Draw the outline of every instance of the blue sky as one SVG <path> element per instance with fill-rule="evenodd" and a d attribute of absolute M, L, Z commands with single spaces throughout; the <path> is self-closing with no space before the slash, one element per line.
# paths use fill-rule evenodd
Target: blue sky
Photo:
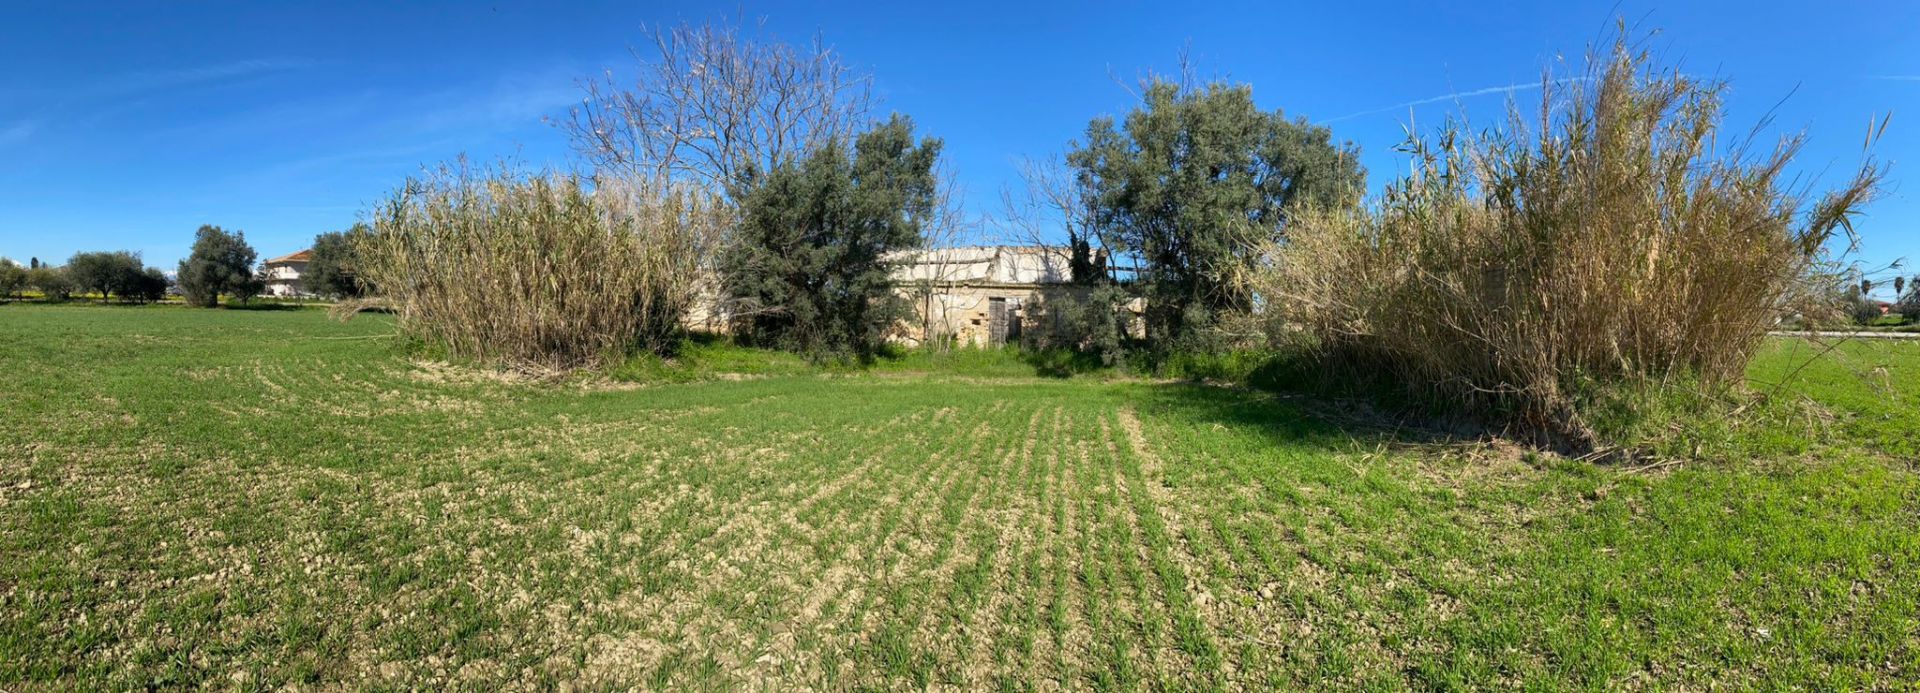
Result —
<path fill-rule="evenodd" d="M 1812 139 L 1796 171 L 1810 180 L 1838 180 L 1857 165 L 1870 116 L 1893 111 L 1892 126 L 1874 153 L 1894 165 L 1891 187 L 1863 221 L 1863 259 L 1877 265 L 1920 254 L 1920 186 L 1908 184 L 1920 163 L 1920 3 L 1898 0 L 1817 5 L 1799 2 L 1224 3 L 1186 9 L 1173 3 L 887 3 L 871 6 L 783 3 L 555 3 L 500 0 L 489 3 L 153 3 L 9 2 L 0 7 L 0 256 L 62 260 L 77 250 L 129 249 L 170 270 L 203 222 L 244 230 L 264 257 L 304 248 L 315 233 L 347 227 L 368 204 L 424 165 L 460 155 L 565 165 L 570 156 L 563 135 L 541 121 L 579 98 L 576 79 L 633 64 L 626 47 L 642 40 L 642 26 L 727 15 L 764 19 L 771 34 L 797 41 L 818 31 L 851 61 L 874 75 L 885 108 L 911 114 L 925 133 L 944 138 L 949 161 L 977 211 L 994 211 L 1019 157 L 1059 152 L 1095 115 L 1124 113 L 1132 98 L 1121 85 L 1150 70 L 1171 71 L 1184 46 L 1205 73 L 1251 84 L 1261 105 L 1322 122 L 1361 146 L 1374 188 L 1407 168 L 1394 149 L 1410 123 L 1423 131 L 1459 109 L 1484 123 L 1498 116 L 1511 84 L 1524 103 L 1543 68 L 1605 36 L 1617 16 L 1659 31 L 1651 44 L 1690 73 L 1730 78 L 1729 130 L 1740 133 L 1772 109 L 1775 135 L 1804 129 Z"/>

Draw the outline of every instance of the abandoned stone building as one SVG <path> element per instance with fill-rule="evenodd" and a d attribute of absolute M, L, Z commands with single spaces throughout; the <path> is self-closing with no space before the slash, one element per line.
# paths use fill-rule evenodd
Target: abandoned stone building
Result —
<path fill-rule="evenodd" d="M 1046 299 L 1081 290 L 1072 284 L 1066 248 L 1046 246 L 978 246 L 921 250 L 903 254 L 895 274 L 895 290 L 914 305 L 915 317 L 895 332 L 895 340 L 913 346 L 944 339 L 960 345 L 983 346 L 1018 342 L 1025 330 L 1046 329 L 1037 318 L 1036 308 Z"/>
<path fill-rule="evenodd" d="M 1026 333 L 1050 328 L 1040 309 L 1047 301 L 1085 292 L 1087 287 L 1072 284 L 1068 252 L 1065 247 L 1002 245 L 926 249 L 903 252 L 891 258 L 899 263 L 893 274 L 894 291 L 913 306 L 913 315 L 895 327 L 889 338 L 908 347 L 940 342 L 973 347 L 1017 343 Z M 717 282 L 709 282 L 685 321 L 690 329 L 720 333 L 728 331 L 728 316 L 716 291 Z"/>

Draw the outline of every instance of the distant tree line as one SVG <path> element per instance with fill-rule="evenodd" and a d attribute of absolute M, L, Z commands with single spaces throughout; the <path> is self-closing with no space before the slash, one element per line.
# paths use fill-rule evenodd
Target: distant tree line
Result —
<path fill-rule="evenodd" d="M 53 266 L 33 257 L 25 268 L 10 259 L 0 259 L 0 297 L 15 298 L 32 289 L 44 300 L 56 302 L 68 300 L 76 293 L 94 293 L 104 300 L 116 300 L 124 302 L 149 303 L 163 300 L 170 285 L 168 277 L 158 268 L 144 266 L 138 253 L 126 251 L 76 252 L 64 266 Z"/>
<path fill-rule="evenodd" d="M 256 253 L 245 241 L 242 232 L 228 233 L 219 227 L 210 225 L 199 228 L 190 256 L 180 262 L 174 279 L 158 268 L 145 265 L 139 253 L 131 251 L 86 251 L 73 254 L 64 265 L 51 265 L 34 256 L 24 268 L 10 259 L 0 258 L 0 297 L 15 298 L 32 289 L 42 300 L 62 303 L 78 295 L 94 295 L 105 301 L 152 303 L 164 300 L 170 289 L 177 289 L 190 305 L 210 307 L 218 305 L 221 295 L 242 302 L 260 294 L 265 283 L 252 271 Z"/>
<path fill-rule="evenodd" d="M 258 254 L 246 241 L 244 232 L 228 231 L 217 225 L 202 225 L 196 232 L 189 256 L 179 262 L 173 277 L 155 267 L 145 266 L 139 253 L 128 250 L 78 252 L 60 266 L 32 257 L 25 267 L 10 259 L 0 257 L 0 298 L 21 298 L 31 291 L 44 301 L 64 302 L 78 295 L 92 295 L 108 301 L 148 303 L 164 300 L 169 291 L 177 291 L 187 305 L 215 307 L 225 300 L 245 302 L 265 293 L 264 267 L 256 269 Z M 355 268 L 354 245 L 372 231 L 366 224 L 356 224 L 344 231 L 316 235 L 311 260 L 302 280 L 309 293 L 330 298 L 354 298 L 365 293 Z"/>
<path fill-rule="evenodd" d="M 163 299 L 170 282 L 159 268 L 145 267 L 138 254 L 126 251 L 86 252 L 75 254 L 64 267 L 68 278 L 79 290 L 100 295 L 103 299 L 117 297 L 124 301 L 153 302 Z"/>

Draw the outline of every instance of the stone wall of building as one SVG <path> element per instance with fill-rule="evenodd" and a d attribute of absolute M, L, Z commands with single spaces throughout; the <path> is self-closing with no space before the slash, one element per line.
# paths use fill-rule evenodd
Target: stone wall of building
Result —
<path fill-rule="evenodd" d="M 903 254 L 901 267 L 895 273 L 895 293 L 912 305 L 912 316 L 900 322 L 889 335 L 890 341 L 911 347 L 943 342 L 972 347 L 1019 342 L 1022 336 L 1052 328 L 1053 317 L 1041 308 L 1049 301 L 1085 294 L 1090 288 L 1068 283 L 1063 249 L 1022 246 L 984 246 L 915 251 Z M 689 330 L 718 333 L 728 332 L 728 316 L 721 310 L 716 281 L 709 281 L 707 290 L 684 319 Z M 996 313 L 1004 316 L 996 327 Z"/>

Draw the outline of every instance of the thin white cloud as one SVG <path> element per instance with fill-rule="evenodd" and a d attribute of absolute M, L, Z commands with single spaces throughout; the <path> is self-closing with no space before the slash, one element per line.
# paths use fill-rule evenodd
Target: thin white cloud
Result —
<path fill-rule="evenodd" d="M 574 70 L 557 68 L 540 72 L 510 74 L 423 91 L 379 89 L 303 94 L 282 101 L 208 114 L 205 118 L 175 124 L 160 132 L 169 136 L 197 136 L 217 131 L 227 138 L 289 136 L 305 133 L 376 132 L 383 136 L 406 137 L 421 136 L 444 137 L 451 133 L 490 134 L 543 126 L 542 116 L 560 116 L 581 97 Z"/>
<path fill-rule="evenodd" d="M 1357 112 L 1321 121 L 1321 125 L 1365 116 L 1391 112 L 1418 106 L 1497 94 L 1512 94 L 1522 91 L 1536 90 L 1542 88 L 1543 82 L 1530 82 L 1460 91 L 1405 102 L 1385 107 Z M 1546 82 L 1556 85 L 1585 80 L 1585 78 L 1567 78 Z"/>
<path fill-rule="evenodd" d="M 221 81 L 309 67 L 314 64 L 312 60 L 298 59 L 245 59 L 232 62 L 165 70 L 145 71 L 134 72 L 109 82 L 116 88 L 139 91 Z"/>
<path fill-rule="evenodd" d="M 0 95 L 15 99 L 59 103 L 83 102 L 123 97 L 194 86 L 214 84 L 309 67 L 315 64 L 312 60 L 276 58 L 272 59 L 245 59 L 222 63 L 155 70 L 144 70 L 105 75 L 70 86 L 19 90 L 0 90 Z"/>
<path fill-rule="evenodd" d="M 39 125 L 37 121 L 25 120 L 0 128 L 0 146 L 6 146 L 27 141 L 38 129 Z"/>
<path fill-rule="evenodd" d="M 40 131 L 43 123 L 53 122 L 53 129 L 64 130 L 79 128 L 78 123 L 92 123 L 117 116 L 135 108 L 150 95 L 201 86 L 214 85 L 308 67 L 315 64 L 312 60 L 276 58 L 272 59 L 248 59 L 178 68 L 136 71 L 102 75 L 66 86 L 17 90 L 0 89 L 0 104 L 25 106 L 24 110 L 7 113 L 8 108 L 0 108 L 0 119 L 8 115 L 33 117 L 9 125 L 0 120 L 0 146 L 19 144 Z"/>
<path fill-rule="evenodd" d="M 424 95 L 413 102 L 419 106 L 408 122 L 420 131 L 433 132 L 460 129 L 479 129 L 491 131 L 511 130 L 541 124 L 543 116 L 556 116 L 564 113 L 566 108 L 580 100 L 581 92 L 576 82 L 577 71 L 555 67 L 542 71 L 510 74 L 499 77 L 489 86 L 470 86 Z"/>

